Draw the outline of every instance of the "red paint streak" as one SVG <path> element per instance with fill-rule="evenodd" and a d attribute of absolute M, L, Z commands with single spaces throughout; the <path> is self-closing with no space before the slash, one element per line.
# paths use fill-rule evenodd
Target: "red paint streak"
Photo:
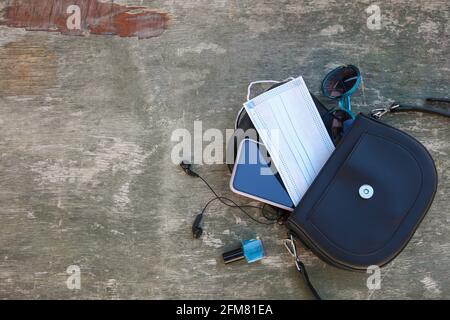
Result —
<path fill-rule="evenodd" d="M 11 27 L 24 28 L 29 31 L 45 31 L 58 32 L 69 35 L 84 35 L 88 34 L 105 35 L 117 35 L 121 37 L 137 37 L 141 39 L 158 36 L 164 32 L 168 25 L 169 19 L 168 14 L 156 10 L 141 6 L 128 6 L 112 3 L 114 2 L 101 2 L 98 0 L 11 0 L 9 3 L 0 13 L 3 17 L 0 21 L 0 25 L 5 25 Z M 80 7 L 81 11 L 81 30 L 69 30 L 67 26 L 67 20 L 73 13 L 67 13 L 67 8 L 71 5 L 76 5 Z"/>

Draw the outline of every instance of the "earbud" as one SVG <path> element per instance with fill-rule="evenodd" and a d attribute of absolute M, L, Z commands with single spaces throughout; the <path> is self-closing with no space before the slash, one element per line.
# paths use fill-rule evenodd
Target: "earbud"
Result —
<path fill-rule="evenodd" d="M 180 166 L 187 175 L 194 177 L 198 177 L 198 174 L 191 170 L 191 167 L 192 165 L 183 161 L 180 164 Z"/>
<path fill-rule="evenodd" d="M 191 168 L 191 164 L 184 161 L 180 162 L 180 166 L 184 172 L 188 175 L 193 177 L 197 177 L 204 182 L 207 187 L 208 187 L 215 197 L 209 200 L 203 208 L 200 214 L 197 215 L 192 226 L 192 231 L 194 239 L 198 239 L 202 236 L 203 230 L 201 226 L 202 222 L 203 222 L 204 214 L 211 203 L 218 200 L 223 204 L 229 207 L 238 209 L 245 214 L 251 219 L 256 222 L 261 224 L 268 225 L 276 222 L 276 220 L 270 219 L 266 217 L 266 219 L 271 220 L 270 222 L 262 222 L 255 218 L 242 208 L 246 207 L 239 205 L 231 199 L 218 195 L 216 191 L 212 187 L 204 178 L 195 172 Z M 279 215 L 278 223 L 282 224 L 286 221 L 289 216 L 288 214 L 284 215 Z M 261 210 L 264 211 L 264 207 L 261 208 Z M 255 207 L 253 206 L 246 206 L 249 207 Z"/>
<path fill-rule="evenodd" d="M 203 213 L 199 213 L 196 217 L 192 226 L 192 230 L 193 236 L 195 239 L 199 239 L 203 232 L 203 228 L 202 230 L 201 226 L 203 219 Z M 183 161 L 180 164 L 180 166 L 187 175 L 194 177 L 198 177 L 200 176 L 191 169 L 192 165 Z"/>
<path fill-rule="evenodd" d="M 198 215 L 197 215 L 192 227 L 193 238 L 198 239 L 202 236 L 203 230 L 200 226 L 202 222 L 203 218 L 203 214 L 202 213 Z"/>

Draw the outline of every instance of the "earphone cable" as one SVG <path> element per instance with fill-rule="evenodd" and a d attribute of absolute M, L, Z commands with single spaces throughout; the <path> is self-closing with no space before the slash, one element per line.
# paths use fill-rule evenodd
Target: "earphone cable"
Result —
<path fill-rule="evenodd" d="M 223 204 L 229 207 L 233 208 L 237 208 L 252 220 L 260 224 L 267 225 L 271 225 L 276 223 L 279 218 L 279 216 L 272 218 L 268 217 L 265 213 L 265 208 L 268 206 L 265 203 L 262 207 L 250 205 L 240 205 L 231 199 L 223 196 L 219 196 L 209 183 L 201 176 L 197 174 L 197 175 L 205 184 L 215 196 L 215 197 L 208 201 L 200 214 L 204 214 L 211 203 L 218 200 Z M 261 210 L 263 217 L 270 222 L 264 222 L 254 218 L 251 214 L 247 212 L 244 208 L 248 208 L 257 209 Z"/>
<path fill-rule="evenodd" d="M 276 223 L 276 221 L 271 219 L 269 219 L 264 215 L 263 215 L 265 219 L 266 219 L 271 222 L 267 222 L 261 221 L 255 218 L 245 210 L 243 209 L 246 208 L 253 208 L 258 209 L 262 211 L 264 207 L 260 207 L 248 205 L 241 206 L 236 203 L 231 199 L 226 197 L 215 197 L 211 199 L 207 202 L 207 203 L 202 210 L 201 214 L 203 215 L 206 211 L 210 204 L 217 200 L 218 200 L 225 205 L 232 208 L 237 208 L 241 211 L 248 217 L 255 222 L 264 225 L 271 225 Z M 233 204 L 230 204 L 223 201 L 225 200 L 230 202 Z"/>

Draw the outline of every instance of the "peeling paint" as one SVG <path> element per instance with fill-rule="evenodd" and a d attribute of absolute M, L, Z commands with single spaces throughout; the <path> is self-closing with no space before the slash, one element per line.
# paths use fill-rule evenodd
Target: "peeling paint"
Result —
<path fill-rule="evenodd" d="M 320 31 L 320 34 L 324 36 L 330 36 L 345 32 L 345 30 L 343 26 L 341 25 L 332 25 L 325 28 Z"/>
<path fill-rule="evenodd" d="M 59 159 L 49 159 L 38 161 L 32 165 L 31 171 L 39 175 L 38 183 L 41 185 L 46 184 L 51 184 L 74 183 L 81 185 L 85 185 L 89 183 L 98 184 L 97 177 L 100 173 L 106 172 L 110 172 L 114 175 L 119 172 L 126 172 L 131 177 L 136 176 L 142 173 L 144 161 L 156 151 L 157 147 L 146 153 L 140 146 L 134 143 L 117 138 L 98 137 L 99 139 L 95 154 L 87 150 L 82 151 L 84 159 L 82 168 L 76 161 Z"/>
<path fill-rule="evenodd" d="M 18 28 L 24 28 L 28 31 L 40 31 L 59 32 L 65 35 L 86 35 L 90 34 L 101 35 L 116 35 L 122 37 L 137 37 L 140 39 L 144 39 L 161 35 L 168 26 L 169 18 L 168 14 L 157 10 L 141 6 L 127 6 L 110 2 L 102 2 L 98 0 L 12 0 L 8 5 L 0 11 L 0 16 L 4 16 L 0 21 L 0 25 Z M 80 22 L 80 26 L 73 29 L 68 27 L 68 19 L 72 18 L 73 14 L 69 9 L 75 6 L 80 9 L 79 18 Z"/>
<path fill-rule="evenodd" d="M 125 234 L 119 231 L 112 229 L 114 230 L 110 230 L 111 233 L 115 235 L 125 236 Z"/>
<path fill-rule="evenodd" d="M 182 56 L 187 53 L 191 53 L 200 54 L 204 51 L 211 51 L 217 55 L 226 53 L 226 50 L 218 45 L 214 43 L 203 43 L 203 42 L 194 47 L 179 48 L 177 52 L 177 56 Z"/>
<path fill-rule="evenodd" d="M 269 267 L 280 268 L 286 266 L 286 264 L 284 260 L 283 260 L 281 256 L 266 256 L 265 258 L 261 260 L 261 263 Z"/>
<path fill-rule="evenodd" d="M 277 23 L 270 23 L 266 20 L 248 19 L 240 18 L 239 22 L 244 24 L 245 25 L 246 25 L 250 32 L 248 36 L 251 38 L 255 38 L 259 36 L 261 34 L 266 34 L 272 32 L 281 30 L 285 28 L 285 25 L 280 21 L 275 22 Z"/>
<path fill-rule="evenodd" d="M 224 245 L 221 239 L 215 238 L 213 234 L 205 232 L 203 237 L 202 238 L 202 242 L 206 245 L 210 247 L 219 248 L 223 247 Z"/>
<path fill-rule="evenodd" d="M 209 259 L 205 261 L 206 264 L 210 266 L 215 266 L 217 265 L 217 261 L 214 259 Z"/>
<path fill-rule="evenodd" d="M 126 210 L 130 202 L 129 193 L 129 182 L 128 182 L 121 186 L 118 193 L 114 194 L 113 198 L 114 200 L 115 207 L 120 211 L 122 211 Z"/>
<path fill-rule="evenodd" d="M 418 33 L 423 36 L 423 38 L 426 42 L 438 40 L 439 31 L 439 27 L 440 28 L 439 24 L 434 21 L 427 21 L 422 23 L 421 23 L 418 28 Z M 439 41 L 441 40 L 440 38 Z"/>
<path fill-rule="evenodd" d="M 105 284 L 105 289 L 108 296 L 112 299 L 116 299 L 118 295 L 118 284 L 116 279 L 108 279 L 106 283 Z"/>
<path fill-rule="evenodd" d="M 439 285 L 435 282 L 436 281 L 429 276 L 427 276 L 421 280 L 421 282 L 429 294 L 434 295 L 440 295 L 441 293 L 441 291 Z"/>

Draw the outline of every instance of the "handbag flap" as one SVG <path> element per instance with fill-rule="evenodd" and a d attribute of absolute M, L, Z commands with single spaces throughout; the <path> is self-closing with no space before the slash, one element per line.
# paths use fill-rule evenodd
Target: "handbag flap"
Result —
<path fill-rule="evenodd" d="M 405 247 L 423 218 L 432 202 L 437 187 L 437 176 L 434 162 L 426 149 L 415 139 L 401 131 L 362 115 L 358 115 L 354 123 L 323 168 L 295 210 L 288 223 L 289 227 L 309 244 L 321 257 L 335 265 L 349 269 L 364 270 L 371 265 L 381 266 L 389 262 Z"/>

